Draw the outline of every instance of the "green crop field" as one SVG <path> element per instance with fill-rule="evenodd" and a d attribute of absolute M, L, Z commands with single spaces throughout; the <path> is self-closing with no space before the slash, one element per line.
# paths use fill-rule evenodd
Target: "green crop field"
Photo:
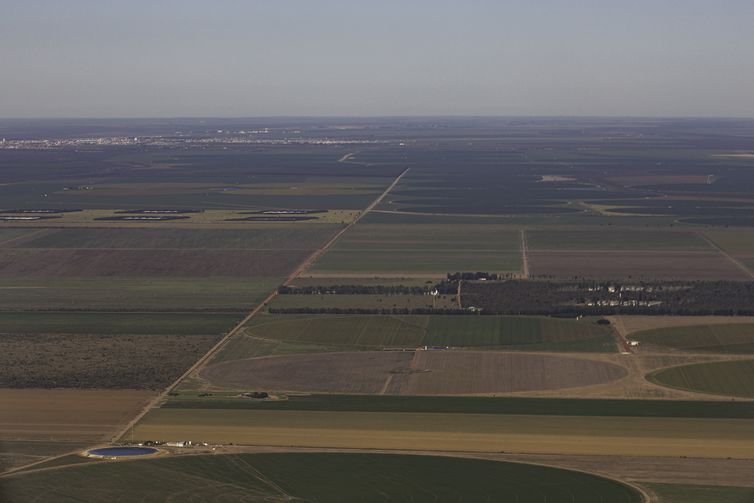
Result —
<path fill-rule="evenodd" d="M 670 387 L 703 393 L 730 396 L 736 396 L 754 398 L 754 360 L 737 360 L 695 364 L 673 367 L 657 371 L 650 374 L 646 377 L 654 383 Z"/>
<path fill-rule="evenodd" d="M 337 315 L 311 316 L 287 315 L 261 315 L 252 319 L 247 331 L 249 335 L 265 339 L 272 339 L 287 342 L 321 345 L 373 348 L 396 346 L 403 347 L 416 347 L 420 345 L 425 333 L 426 316 Z"/>
<path fill-rule="evenodd" d="M 310 295 L 296 294 L 294 295 L 278 295 L 268 306 L 276 309 L 295 308 L 339 308 L 343 309 L 356 308 L 387 309 L 407 308 L 411 309 L 424 308 L 457 309 L 458 305 L 453 295 L 439 295 L 435 297 L 428 295 L 380 295 L 364 294 L 352 295 L 340 294 Z M 359 286 L 365 283 L 358 281 Z"/>
<path fill-rule="evenodd" d="M 22 236 L 31 234 L 36 231 L 31 229 L 17 228 L 0 228 L 0 246 L 10 242 Z"/>
<path fill-rule="evenodd" d="M 3 310 L 13 311 L 34 310 L 178 310 L 203 309 L 226 310 L 247 310 L 280 284 L 281 279 L 260 277 L 252 279 L 230 278 L 159 278 L 151 277 L 135 278 L 113 277 L 91 278 L 0 278 L 0 305 Z"/>
<path fill-rule="evenodd" d="M 148 334 L 152 335 L 169 334 L 194 335 L 211 335 L 223 333 L 233 327 L 241 318 L 240 314 L 224 313 L 125 313 L 91 312 L 0 312 L 0 333 L 46 333 L 69 334 Z"/>
<path fill-rule="evenodd" d="M 709 486 L 693 485 L 681 485 L 654 483 L 642 483 L 641 485 L 653 491 L 660 499 L 661 503 L 749 503 L 754 502 L 754 488 L 748 487 Z"/>
<path fill-rule="evenodd" d="M 259 315 L 252 319 L 246 331 L 249 336 L 259 339 L 306 345 L 310 344 L 334 348 L 355 349 L 377 349 L 385 347 L 447 346 L 456 347 L 499 348 L 537 350 L 615 351 L 615 342 L 609 330 L 597 325 L 592 321 L 582 321 L 537 317 L 493 316 L 413 315 L 398 316 L 376 315 L 272 315 Z"/>
<path fill-rule="evenodd" d="M 745 229 L 738 228 L 733 230 L 705 230 L 704 234 L 722 249 L 731 254 L 754 254 L 754 231 Z"/>
<path fill-rule="evenodd" d="M 163 407 L 185 409 L 242 409 L 265 410 L 306 411 L 450 413 L 471 414 L 507 414 L 630 417 L 665 417 L 754 419 L 754 401 L 678 401 L 611 399 L 593 399 L 517 397 L 424 396 L 371 395 L 326 394 L 292 395 L 280 400 L 253 400 L 240 398 L 237 392 L 203 392 L 182 390 L 178 395 L 171 396 Z"/>
<path fill-rule="evenodd" d="M 143 460 L 125 463 L 102 463 L 73 466 L 40 473 L 16 476 L 3 481 L 7 502 L 39 500 L 72 501 L 107 501 L 128 493 L 128 500 L 150 502 L 182 499 L 222 501 L 270 501 L 295 500 L 315 502 L 395 501 L 434 502 L 516 501 L 522 503 L 610 502 L 615 503 L 637 503 L 643 501 L 638 491 L 621 483 L 585 473 L 525 464 L 443 457 L 375 454 L 275 453 L 271 454 L 240 454 L 216 456 L 196 456 Z"/>
<path fill-rule="evenodd" d="M 631 334 L 630 338 L 647 344 L 683 350 L 728 353 L 754 353 L 754 324 L 712 324 L 710 325 L 700 325 L 664 328 L 642 331 Z"/>
<path fill-rule="evenodd" d="M 534 230 L 526 232 L 527 244 L 530 249 L 535 250 L 687 250 L 710 249 L 710 245 L 702 238 L 693 232 L 681 231 L 643 231 L 621 229 L 617 230 Z"/>

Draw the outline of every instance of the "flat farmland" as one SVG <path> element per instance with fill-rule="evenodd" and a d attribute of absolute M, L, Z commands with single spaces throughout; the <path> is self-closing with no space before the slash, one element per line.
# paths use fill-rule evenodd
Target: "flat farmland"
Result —
<path fill-rule="evenodd" d="M 59 389 L 51 390 L 29 389 L 0 389 L 0 440 L 56 440 L 87 442 L 97 442 L 107 439 L 154 396 L 153 392 L 132 390 L 73 390 Z"/>
<path fill-rule="evenodd" d="M 259 315 L 252 319 L 246 331 L 247 334 L 264 339 L 271 339 L 290 342 L 337 346 L 374 348 L 391 347 L 409 347 L 414 348 L 422 344 L 425 334 L 428 317 L 420 316 L 358 315 L 333 315 L 311 316 L 287 315 Z"/>
<path fill-rule="evenodd" d="M 727 325 L 737 324 L 741 323 L 746 324 L 754 324 L 754 317 L 748 316 L 660 316 L 632 315 L 621 315 L 619 316 L 610 316 L 609 319 L 612 320 L 618 330 L 625 335 L 640 331 L 679 327 L 685 326 L 722 324 Z"/>
<path fill-rule="evenodd" d="M 60 334 L 133 334 L 154 335 L 169 334 L 196 335 L 217 335 L 225 332 L 234 326 L 241 319 L 241 315 L 229 313 L 163 313 L 91 312 L 0 312 L 0 333 L 28 334 L 33 333 Z"/>
<path fill-rule="evenodd" d="M 437 224 L 423 225 L 367 224 L 359 223 L 342 236 L 334 248 L 322 257 L 311 269 L 311 273 L 349 273 L 380 274 L 386 276 L 399 276 L 403 273 L 420 273 L 442 275 L 448 272 L 465 271 L 518 272 L 521 267 L 521 248 L 520 231 L 494 225 L 441 225 Z"/>
<path fill-rule="evenodd" d="M 586 386 L 614 381 L 626 376 L 628 371 L 617 365 L 600 361 L 544 355 L 488 352 L 460 351 L 418 351 L 411 363 L 411 371 L 418 368 L 419 372 L 402 372 L 392 378 L 385 392 L 403 395 L 441 395 L 488 394 L 540 390 L 550 390 Z"/>
<path fill-rule="evenodd" d="M 649 488 L 652 492 L 658 496 L 663 503 L 707 503 L 711 502 L 724 503 L 748 503 L 754 500 L 754 488 L 750 487 L 713 486 L 709 485 L 682 485 L 655 483 L 642 483 L 642 486 Z"/>
<path fill-rule="evenodd" d="M 706 230 L 702 231 L 705 236 L 726 252 L 733 255 L 748 254 L 754 254 L 754 231 L 747 229 L 737 228 L 735 229 L 722 229 Z"/>
<path fill-rule="evenodd" d="M 5 246 L 9 246 L 13 243 L 25 236 L 29 236 L 37 231 L 31 229 L 13 228 L 0 228 L 0 247 Z"/>
<path fill-rule="evenodd" d="M 279 295 L 269 304 L 269 308 L 280 309 L 302 308 L 323 309 L 335 308 L 344 309 L 416 309 L 420 308 L 457 309 L 458 305 L 453 295 L 439 295 L 435 297 L 428 295 L 394 295 L 364 294 L 352 295 L 342 294 L 310 295 L 296 294 L 294 295 Z M 360 280 L 354 283 L 363 284 Z M 342 277 L 340 283 L 344 282 Z"/>
<path fill-rule="evenodd" d="M 112 334 L 108 335 L 88 334 L 0 334 L 0 365 L 4 371 L 0 375 L 0 387 L 17 388 L 87 388 L 158 389 L 169 384 L 179 376 L 218 340 L 219 335 L 148 335 Z"/>
<path fill-rule="evenodd" d="M 360 222 L 346 233 L 335 246 L 335 250 L 362 250 L 366 249 L 409 250 L 482 250 L 519 251 L 521 246 L 520 231 L 497 225 L 476 225 L 432 224 L 421 225 L 407 224 L 369 224 Z"/>
<path fill-rule="evenodd" d="M 646 376 L 650 381 L 660 385 L 694 392 L 718 395 L 754 398 L 754 360 L 737 360 L 735 361 L 723 361 L 677 366 L 656 371 Z"/>
<path fill-rule="evenodd" d="M 601 279 L 619 279 L 626 278 L 651 280 L 655 279 L 700 280 L 747 280 L 748 276 L 723 256 L 715 252 L 693 251 L 603 251 L 530 251 L 528 257 L 532 276 L 550 276 L 558 278 L 568 278 L 579 277 Z"/>
<path fill-rule="evenodd" d="M 247 310 L 280 284 L 282 278 L 261 276 L 253 278 L 163 277 L 64 277 L 49 278 L 29 277 L 0 278 L 0 306 L 7 311 L 35 310 L 113 310 L 182 311 L 195 309 L 208 310 Z"/>
<path fill-rule="evenodd" d="M 258 225 L 252 228 L 228 229 L 127 228 L 123 229 L 105 228 L 46 229 L 23 241 L 23 248 L 151 249 L 223 249 L 246 250 L 312 250 L 317 248 L 340 228 L 336 225 L 303 225 L 294 223 L 289 225 Z M 4 241 L 0 233 L 0 244 Z"/>
<path fill-rule="evenodd" d="M 512 316 L 401 315 L 270 315 L 264 314 L 252 319 L 246 331 L 248 335 L 261 339 L 349 348 L 376 349 L 386 347 L 401 347 L 414 348 L 418 346 L 480 347 L 535 350 L 546 350 L 615 351 L 615 341 L 610 330 L 587 320 L 581 321 L 553 318 Z"/>
<path fill-rule="evenodd" d="M 373 274 L 388 277 L 399 277 L 404 274 L 420 273 L 432 277 L 443 277 L 447 272 L 470 271 L 505 272 L 518 272 L 521 267 L 521 253 L 512 251 L 446 250 L 389 250 L 371 249 L 369 250 L 334 250 L 327 253 L 309 270 L 313 273 L 335 275 L 339 273 L 355 273 L 367 275 Z"/>
<path fill-rule="evenodd" d="M 655 231 L 623 229 L 613 229 L 609 230 L 530 230 L 526 231 L 527 244 L 530 250 L 711 250 L 711 246 L 701 237 L 696 233 L 688 231 Z"/>
<path fill-rule="evenodd" d="M 283 276 L 306 258 L 311 252 L 304 250 L 266 250 L 260 251 L 238 250 L 179 250 L 67 249 L 0 249 L 0 275 L 6 278 L 15 277 L 27 278 L 121 276 L 138 277 L 166 277 L 181 276 L 204 277 L 222 276 L 241 277 L 268 276 Z"/>
<path fill-rule="evenodd" d="M 601 361 L 531 354 L 463 351 L 372 352 L 366 351 L 355 353 L 327 353 L 264 357 L 215 363 L 202 370 L 200 377 L 214 386 L 233 389 L 258 389 L 283 391 L 353 393 L 379 393 L 413 395 L 490 394 L 523 391 L 558 389 L 604 383 L 619 379 L 628 374 L 621 366 Z"/>
<path fill-rule="evenodd" d="M 577 498 L 580 503 L 640 503 L 642 499 L 638 491 L 619 482 L 581 472 L 525 464 L 461 458 L 387 454 L 341 453 L 257 453 L 189 456 L 118 463 L 68 467 L 44 473 L 19 474 L 3 481 L 15 501 L 26 501 L 41 497 L 57 500 L 108 500 L 115 494 L 126 494 L 138 501 L 169 501 L 185 498 L 190 493 L 192 499 L 207 501 L 277 501 L 281 500 L 316 501 L 399 501 L 453 503 L 485 501 L 515 501 L 523 503 L 565 503 Z"/>
<path fill-rule="evenodd" d="M 630 339 L 649 345 L 680 350 L 725 353 L 754 353 L 754 324 L 738 323 L 734 324 L 718 324 L 663 328 L 632 333 Z"/>
<path fill-rule="evenodd" d="M 9 440 L 0 439 L 0 473 L 12 468 L 36 462 L 41 461 L 48 457 L 61 455 L 73 451 L 84 449 L 86 445 L 80 442 L 61 441 Z"/>
<path fill-rule="evenodd" d="M 404 449 L 434 451 L 512 452 L 605 455 L 659 456 L 681 456 L 713 458 L 735 457 L 751 460 L 754 456 L 754 426 L 749 419 L 718 419 L 552 416 L 474 414 L 347 412 L 232 410 L 187 410 L 164 408 L 151 411 L 135 428 L 135 436 L 141 439 L 164 438 L 191 438 L 212 443 L 229 443 L 253 445 L 377 449 Z"/>
<path fill-rule="evenodd" d="M 421 343 L 431 346 L 504 347 L 514 349 L 534 350 L 539 349 L 548 350 L 615 351 L 615 342 L 610 330 L 596 324 L 594 320 L 575 321 L 575 320 L 540 317 L 512 316 L 449 316 L 437 315 L 428 317 L 427 336 Z"/>

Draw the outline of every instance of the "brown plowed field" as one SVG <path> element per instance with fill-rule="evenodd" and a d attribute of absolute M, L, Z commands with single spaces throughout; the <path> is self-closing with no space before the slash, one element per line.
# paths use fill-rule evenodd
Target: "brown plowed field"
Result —
<path fill-rule="evenodd" d="M 201 376 L 217 386 L 261 390 L 358 393 L 376 393 L 383 387 L 385 380 L 395 372 L 407 371 L 413 356 L 413 352 L 358 352 L 354 353 L 332 353 L 265 357 L 252 359 L 230 361 L 210 366 L 202 371 Z"/>
<path fill-rule="evenodd" d="M 421 351 L 416 353 L 404 352 L 379 352 L 335 353 L 281 356 L 229 361 L 207 367 L 200 375 L 213 385 L 221 387 L 284 391 L 360 393 L 373 393 L 382 392 L 405 395 L 486 394 L 533 390 L 556 389 L 604 383 L 624 377 L 628 372 L 620 366 L 601 361 L 533 354 L 461 351 Z"/>
<path fill-rule="evenodd" d="M 223 250 L 204 249 L 200 250 L 152 250 L 54 249 L 1 249 L 0 254 L 0 277 L 49 277 L 140 276 L 157 277 L 182 276 L 202 277 L 223 276 L 245 277 L 264 276 L 284 276 L 297 264 L 303 261 L 310 252 L 302 250 L 289 251 L 271 250 L 267 251 Z"/>
<path fill-rule="evenodd" d="M 529 251 L 529 263 L 532 276 L 546 275 L 562 278 L 582 277 L 614 279 L 626 278 L 641 279 L 718 280 L 743 280 L 750 279 L 736 266 L 718 253 L 690 251 L 570 251 Z"/>
<path fill-rule="evenodd" d="M 109 390 L 77 390 L 59 389 L 51 390 L 29 389 L 0 389 L 0 440 L 59 440 L 93 442 L 105 440 L 116 431 L 118 426 L 126 423 L 154 394 L 148 391 L 126 390 L 115 391 Z"/>
<path fill-rule="evenodd" d="M 482 394 L 566 388 L 609 382 L 624 377 L 627 373 L 626 369 L 610 363 L 573 358 L 526 354 L 487 352 L 443 351 L 418 351 L 411 367 L 418 369 L 428 369 L 430 372 L 403 374 L 394 377 L 388 389 L 388 393 L 407 395 L 469 394 Z"/>

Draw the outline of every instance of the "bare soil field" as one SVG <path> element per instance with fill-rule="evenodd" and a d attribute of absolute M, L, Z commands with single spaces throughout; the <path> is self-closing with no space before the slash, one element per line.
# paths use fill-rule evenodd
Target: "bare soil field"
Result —
<path fill-rule="evenodd" d="M 269 390 L 370 393 L 379 392 L 386 380 L 394 372 L 407 371 L 414 352 L 390 352 L 329 353 L 309 355 L 276 356 L 242 360 L 234 360 L 209 366 L 201 372 L 201 377 L 209 381 L 215 386 Z"/>
<path fill-rule="evenodd" d="M 0 439 L 0 473 L 9 469 L 40 461 L 48 457 L 60 455 L 77 450 L 85 448 L 85 444 L 78 442 L 19 440 L 8 441 Z"/>
<path fill-rule="evenodd" d="M 475 394 L 503 393 L 534 390 L 571 388 L 613 381 L 628 375 L 624 368 L 609 363 L 582 359 L 540 355 L 490 352 L 455 351 L 419 351 L 411 364 L 411 368 L 420 371 L 395 375 L 386 391 L 391 394 L 414 395 Z"/>
<path fill-rule="evenodd" d="M 570 251 L 529 251 L 530 272 L 532 276 L 550 276 L 558 278 L 571 278 L 576 277 L 615 279 L 626 278 L 652 280 L 660 279 L 695 280 L 745 280 L 749 279 L 739 268 L 721 255 L 713 252 L 671 251 Z"/>
<path fill-rule="evenodd" d="M 158 389 L 171 382 L 212 346 L 220 335 L 111 335 L 45 334 L 0 334 L 0 386 L 8 388 L 107 388 Z"/>
<path fill-rule="evenodd" d="M 86 277 L 105 276 L 158 277 L 184 276 L 203 277 L 230 276 L 234 277 L 283 276 L 305 259 L 310 252 L 301 250 L 289 251 L 203 250 L 113 250 L 91 249 L 1 249 L 0 254 L 0 275 L 4 277 Z"/>
<path fill-rule="evenodd" d="M 455 351 L 419 351 L 415 352 L 378 352 L 338 353 L 280 356 L 228 361 L 209 366 L 202 371 L 201 377 L 217 387 L 309 392 L 416 394 L 486 394 L 586 386 L 616 380 L 628 374 L 622 367 L 606 362 L 556 356 L 518 353 Z"/>
<path fill-rule="evenodd" d="M 0 389 L 0 440 L 58 440 L 88 442 L 104 441 L 153 397 L 153 392 L 136 390 L 76 390 L 58 389 L 52 390 L 30 389 Z"/>
<path fill-rule="evenodd" d="M 434 451 L 458 451 L 557 454 L 690 457 L 754 459 L 754 425 L 747 419 L 710 419 L 507 415 L 447 413 L 412 413 L 280 411 L 214 409 L 188 410 L 163 408 L 152 412 L 135 428 L 135 436 L 140 439 L 175 439 L 190 438 L 211 443 L 228 443 L 253 445 L 377 449 L 404 449 Z"/>

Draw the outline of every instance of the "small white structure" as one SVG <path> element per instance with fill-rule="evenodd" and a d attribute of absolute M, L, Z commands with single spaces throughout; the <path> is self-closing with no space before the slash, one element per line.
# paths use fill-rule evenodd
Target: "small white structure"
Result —
<path fill-rule="evenodd" d="M 188 440 L 187 440 L 182 441 L 168 442 L 165 444 L 170 447 L 176 447 L 183 448 L 190 447 L 192 446 L 192 442 Z"/>

